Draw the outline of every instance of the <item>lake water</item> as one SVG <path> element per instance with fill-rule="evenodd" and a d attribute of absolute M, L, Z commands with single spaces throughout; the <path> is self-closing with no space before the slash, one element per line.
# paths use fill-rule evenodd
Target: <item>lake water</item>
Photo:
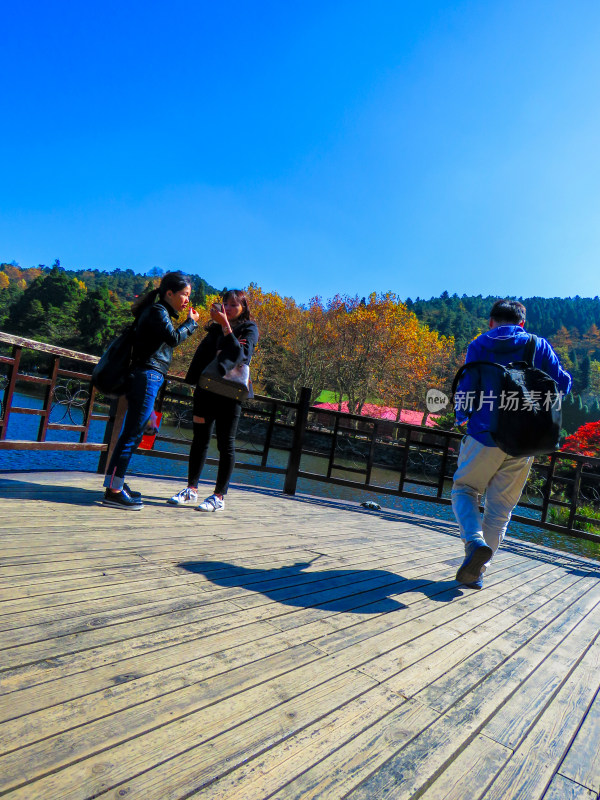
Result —
<path fill-rule="evenodd" d="M 312 480 L 299 479 L 296 492 L 327 498 L 359 502 L 372 500 L 384 508 L 442 520 L 455 521 L 451 508 L 434 503 L 375 493 L 357 488 L 343 487 Z M 4 451 L 0 452 L 0 471 L 51 470 L 96 472 L 99 453 L 76 453 L 57 451 Z M 600 560 L 600 545 L 570 536 L 511 521 L 507 535 L 550 547 Z M 167 476 L 181 478 L 181 489 L 186 485 L 187 462 L 144 456 L 135 454 L 131 462 L 130 473 Z M 234 471 L 233 482 L 282 491 L 284 476 L 238 467 Z M 36 438 L 40 418 L 32 415 L 12 414 L 9 421 L 7 438 L 24 440 Z M 52 409 L 51 422 L 80 424 L 83 416 L 79 408 L 57 405 Z M 398 474 L 392 470 L 373 469 L 372 480 L 379 485 L 393 487 L 398 485 Z M 324 475 L 327 464 L 326 460 L 312 456 L 302 456 L 301 470 Z M 21 407 L 42 408 L 41 397 L 15 393 L 14 404 Z M 269 466 L 286 467 L 288 452 L 271 449 L 269 456 Z M 89 442 L 102 442 L 105 422 L 93 421 L 90 427 Z M 77 441 L 77 433 L 51 430 L 46 438 L 57 441 Z M 176 445 L 157 441 L 154 449 L 178 451 L 185 455 L 190 446 L 184 442 Z M 259 455 L 244 454 L 238 456 L 238 461 L 250 465 L 260 463 Z M 216 476 L 216 466 L 206 465 L 201 479 L 213 482 Z M 163 425 L 161 434 L 174 436 L 181 435 L 181 431 Z M 208 457 L 218 458 L 214 437 Z M 253 449 L 252 443 L 238 441 L 238 447 Z M 428 487 L 414 487 L 422 493 Z M 103 479 L 98 475 L 99 492 Z M 349 477 L 340 471 L 336 477 Z M 520 513 L 527 514 L 527 510 L 519 509 Z"/>

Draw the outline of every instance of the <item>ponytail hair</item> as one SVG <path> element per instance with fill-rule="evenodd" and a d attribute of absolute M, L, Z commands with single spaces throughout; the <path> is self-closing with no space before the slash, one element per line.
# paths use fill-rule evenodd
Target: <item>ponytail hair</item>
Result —
<path fill-rule="evenodd" d="M 147 292 L 136 300 L 132 306 L 132 312 L 136 321 L 144 311 L 154 303 L 157 299 L 164 300 L 167 291 L 178 292 L 191 285 L 191 278 L 180 271 L 173 271 L 165 274 L 162 279 L 159 287 Z"/>

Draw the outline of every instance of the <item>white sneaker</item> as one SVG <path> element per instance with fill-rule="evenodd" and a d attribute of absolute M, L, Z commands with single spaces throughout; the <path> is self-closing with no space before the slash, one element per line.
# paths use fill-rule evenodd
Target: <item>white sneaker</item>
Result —
<path fill-rule="evenodd" d="M 213 494 L 205 499 L 197 508 L 196 511 L 209 512 L 215 512 L 224 510 L 224 500 L 220 498 Z"/>
<path fill-rule="evenodd" d="M 196 490 L 190 487 L 187 487 L 166 501 L 168 503 L 174 505 L 195 504 L 199 498 Z"/>

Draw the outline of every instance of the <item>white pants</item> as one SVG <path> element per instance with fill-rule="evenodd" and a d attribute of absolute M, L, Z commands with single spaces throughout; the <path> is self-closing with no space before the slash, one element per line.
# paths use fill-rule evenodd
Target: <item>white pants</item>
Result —
<path fill-rule="evenodd" d="M 462 439 L 451 495 L 453 511 L 459 525 L 461 537 L 465 543 L 472 541 L 484 541 L 495 553 L 503 539 L 513 510 L 519 500 L 533 461 L 533 457 L 511 457 L 498 448 L 484 446 L 472 437 L 467 435 Z M 479 496 L 485 494 L 483 521 L 479 509 Z"/>

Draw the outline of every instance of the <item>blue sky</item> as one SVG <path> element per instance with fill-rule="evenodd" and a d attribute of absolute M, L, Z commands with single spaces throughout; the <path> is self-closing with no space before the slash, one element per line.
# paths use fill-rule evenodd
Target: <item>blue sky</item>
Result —
<path fill-rule="evenodd" d="M 304 302 L 311 297 L 393 290 L 403 298 L 449 293 L 559 296 L 600 294 L 597 262 L 600 249 L 600 3 L 577 0 L 470 2 L 397 1 L 209 2 L 102 1 L 41 3 L 24 0 L 6 5 L 2 14 L 0 260 L 31 266 L 60 259 L 64 268 L 179 269 L 198 274 L 217 287 L 256 284 Z"/>

